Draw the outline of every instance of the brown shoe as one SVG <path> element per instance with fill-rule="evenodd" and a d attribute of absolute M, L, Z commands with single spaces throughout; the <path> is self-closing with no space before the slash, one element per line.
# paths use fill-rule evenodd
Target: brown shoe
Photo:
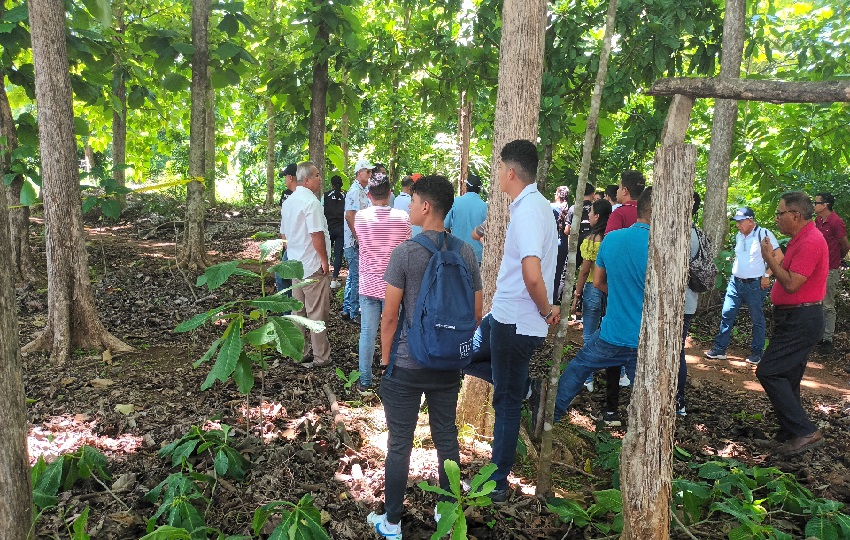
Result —
<path fill-rule="evenodd" d="M 806 436 L 791 439 L 777 448 L 776 452 L 783 455 L 788 456 L 796 455 L 810 449 L 818 446 L 824 442 L 822 431 L 818 430 L 811 434 Z"/>
<path fill-rule="evenodd" d="M 303 363 L 302 366 L 306 368 L 315 368 L 327 366 L 331 364 L 332 363 L 331 359 L 329 359 L 323 362 L 321 361 L 315 360 L 311 362 Z"/>

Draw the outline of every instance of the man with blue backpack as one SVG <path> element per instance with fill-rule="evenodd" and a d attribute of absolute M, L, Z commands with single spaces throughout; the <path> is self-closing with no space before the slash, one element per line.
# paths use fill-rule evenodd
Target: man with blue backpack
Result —
<path fill-rule="evenodd" d="M 454 200 L 452 184 L 443 176 L 426 176 L 414 184 L 410 210 L 410 224 L 423 227 L 422 233 L 398 245 L 393 251 L 383 277 L 387 284 L 381 321 L 381 363 L 385 371 L 379 386 L 388 429 L 387 454 L 385 464 L 385 514 L 370 513 L 366 520 L 383 538 L 402 539 L 401 517 L 415 430 L 423 393 L 427 404 L 432 439 L 437 450 L 440 487 L 448 491 L 450 487 L 443 465 L 447 458 L 459 463 L 458 432 L 455 422 L 461 370 L 471 359 L 473 334 L 482 314 L 482 282 L 475 253 L 469 245 L 444 231 L 444 219 Z"/>

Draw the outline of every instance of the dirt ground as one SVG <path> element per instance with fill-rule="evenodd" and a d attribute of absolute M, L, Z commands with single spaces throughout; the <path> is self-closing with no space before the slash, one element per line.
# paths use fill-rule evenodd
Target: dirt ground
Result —
<path fill-rule="evenodd" d="M 236 279 L 213 293 L 193 286 L 195 278 L 174 266 L 176 225 L 147 207 L 130 207 L 118 225 L 90 223 L 89 258 L 99 311 L 107 328 L 139 351 L 116 356 L 81 350 L 67 366 L 51 366 L 43 353 L 25 357 L 25 382 L 31 426 L 29 445 L 31 461 L 42 455 L 47 461 L 88 443 L 107 455 L 114 480 L 123 479 L 113 490 L 87 480 L 60 495 L 59 507 L 42 515 L 35 527 L 39 538 L 65 537 L 65 525 L 89 505 L 89 533 L 94 538 L 121 539 L 140 538 L 157 507 L 142 497 L 174 470 L 156 451 L 186 433 L 191 426 L 230 425 L 236 428 L 233 443 L 253 464 L 243 482 L 222 479 L 206 512 L 206 522 L 230 534 L 250 534 L 254 510 L 271 500 L 297 501 L 303 494 L 312 494 L 333 539 L 372 538 L 364 516 L 379 507 L 383 494 L 383 461 L 386 448 L 385 424 L 379 398 L 346 390 L 334 367 L 348 373 L 357 368 L 358 327 L 340 319 L 340 300 L 333 297 L 330 330 L 333 366 L 311 370 L 277 357 L 246 400 L 231 382 L 200 391 L 210 366 L 191 367 L 223 329 L 209 325 L 186 335 L 171 332 L 179 323 L 232 298 L 258 296 L 260 283 Z M 697 317 L 688 344 L 688 416 L 677 420 L 676 444 L 701 461 L 730 456 L 747 463 L 770 465 L 792 473 L 817 496 L 850 503 L 850 455 L 846 441 L 850 419 L 850 377 L 843 369 L 848 361 L 847 293 L 840 301 L 836 355 L 810 357 L 802 397 L 811 417 L 826 434 L 826 444 L 789 460 L 773 456 L 757 441 L 770 438 L 776 427 L 771 407 L 751 369 L 745 362 L 749 326 L 744 313 L 739 319 L 741 331 L 728 351 L 729 361 L 708 360 L 702 356 L 718 326 L 719 307 Z M 535 474 L 525 460 L 518 460 L 512 479 L 519 493 L 505 506 L 470 511 L 470 537 L 484 539 L 586 538 L 585 533 L 562 524 L 533 495 Z M 260 241 L 249 238 L 258 231 L 275 232 L 276 212 L 220 208 L 211 213 L 207 231 L 210 258 L 217 262 L 258 256 Z M 435 529 L 433 512 L 436 497 L 415 487 L 420 480 L 436 480 L 436 456 L 427 431 L 427 413 L 423 412 L 414 447 L 403 532 L 408 540 L 429 538 Z M 610 487 L 610 473 L 595 467 L 590 474 L 581 470 L 585 460 L 594 458 L 593 447 L 588 443 L 563 450 L 552 471 L 560 494 L 577 498 Z M 17 290 L 22 344 L 35 337 L 46 321 L 46 285 L 42 283 Z M 565 430 L 595 429 L 591 416 L 604 403 L 603 389 L 584 394 L 575 403 Z M 489 445 L 461 432 L 462 470 L 470 476 L 489 461 Z M 334 427 L 331 402 L 322 385 L 329 387 L 338 404 L 353 444 L 345 447 Z M 37 263 L 44 273 L 43 226 L 36 221 L 32 227 Z M 548 341 L 534 356 L 532 373 L 544 374 L 551 346 Z M 629 390 L 621 389 L 621 415 L 626 416 Z M 210 459 L 193 463 L 201 473 L 212 469 Z M 726 537 L 722 524 L 714 532 L 700 538 Z M 688 467 L 677 461 L 676 474 L 690 475 Z M 686 538 L 677 530 L 673 538 Z M 273 292 L 271 279 L 264 285 Z"/>

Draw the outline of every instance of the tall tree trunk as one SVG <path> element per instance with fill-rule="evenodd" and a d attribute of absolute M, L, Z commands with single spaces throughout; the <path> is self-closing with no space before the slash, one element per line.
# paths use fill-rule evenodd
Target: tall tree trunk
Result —
<path fill-rule="evenodd" d="M 267 134 L 266 165 L 266 195 L 264 205 L 267 209 L 275 206 L 275 125 L 275 113 L 274 106 L 271 99 L 266 99 Z"/>
<path fill-rule="evenodd" d="M 190 182 L 187 187 L 187 209 L 183 248 L 179 264 L 192 269 L 203 269 L 208 266 L 205 249 L 204 216 L 205 212 L 204 184 L 196 179 L 205 179 L 206 98 L 208 73 L 208 25 L 211 6 L 211 0 L 192 0 L 192 39 L 195 50 L 192 61 L 191 104 L 189 167 Z"/>
<path fill-rule="evenodd" d="M 342 116 L 341 123 L 341 147 L 343 155 L 344 174 L 348 174 L 350 163 L 350 145 L 349 141 L 350 125 L 350 121 L 348 111 L 346 109 Z"/>
<path fill-rule="evenodd" d="M 618 0 L 610 0 L 606 16 L 605 32 L 589 111 L 588 115 L 579 176 L 574 194 L 575 208 L 569 240 L 569 249 L 566 266 L 566 273 L 561 307 L 563 315 L 557 329 L 552 351 L 552 364 L 546 386 L 545 413 L 538 416 L 538 422 L 543 422 L 543 431 L 537 480 L 537 495 L 551 496 L 552 431 L 555 407 L 556 390 L 560 374 L 560 365 L 563 347 L 567 337 L 569 316 L 567 312 L 572 296 L 576 273 L 576 257 L 582 213 L 578 204 L 583 196 L 585 186 L 588 180 L 594 146 L 597 136 L 598 119 L 601 106 L 602 94 L 605 87 L 615 25 Z"/>
<path fill-rule="evenodd" d="M 215 93 L 211 83 L 211 70 L 208 69 L 205 121 L 205 142 L 204 146 L 205 162 L 205 186 L 206 198 L 209 204 L 213 206 L 216 204 L 216 172 L 215 167 L 216 157 L 215 134 L 215 107 L 214 105 Z"/>
<path fill-rule="evenodd" d="M 52 362 L 65 363 L 74 348 L 107 349 L 126 351 L 131 348 L 107 332 L 97 314 L 91 286 L 80 203 L 79 166 L 77 158 L 69 68 L 66 46 L 64 4 L 55 0 L 34 0 L 28 3 L 35 76 L 45 223 L 48 284 L 48 321 L 43 333 L 25 347 L 23 351 L 50 350 Z"/>
<path fill-rule="evenodd" d="M 16 315 L 16 300 L 13 285 L 14 270 L 9 257 L 1 257 L 0 262 L 0 408 L 3 412 L 0 417 L 0 476 L 0 537 L 6 540 L 26 540 L 31 522 L 32 493 L 27 450 L 27 423 L 25 397 L 22 376 L 22 364 L 19 347 L 18 326 Z M 0 252 L 8 253 L 11 247 L 9 233 L 5 226 L 0 226 Z M 4 189 L 0 189 L 0 224 L 7 222 L 7 200 Z"/>
<path fill-rule="evenodd" d="M 320 177 L 325 181 L 325 133 L 327 110 L 327 92 L 329 75 L 327 59 L 320 61 L 323 52 L 318 52 L 314 59 L 313 69 L 312 92 L 310 119 L 309 146 L 310 159 L 318 169 Z M 316 36 L 316 42 L 320 44 L 322 50 L 328 46 L 329 30 L 325 22 L 320 22 Z"/>
<path fill-rule="evenodd" d="M 112 83 L 112 91 L 120 105 L 120 111 L 113 111 L 112 120 L 112 130 L 113 178 L 119 186 L 126 186 L 126 169 L 127 106 L 126 85 L 124 69 L 120 53 L 113 53 L 114 63 Z M 116 32 L 121 43 L 125 32 L 125 24 L 123 15 L 124 9 L 124 0 L 116 0 L 113 4 L 113 15 L 116 25 Z M 124 198 L 122 194 L 121 198 L 122 202 Z"/>
<path fill-rule="evenodd" d="M 500 44 L 497 101 L 495 114 L 491 178 L 487 219 L 487 238 L 485 242 L 482 263 L 484 313 L 490 310 L 503 251 L 505 236 L 509 219 L 508 196 L 499 190 L 498 169 L 500 152 L 505 144 L 516 139 L 537 140 L 544 54 L 547 0 L 505 0 L 502 15 L 502 35 Z M 493 389 L 486 382 L 470 377 L 464 383 L 458 406 L 458 415 L 468 420 L 488 417 Z M 488 434 L 487 425 L 478 425 L 471 423 L 479 434 Z"/>
<path fill-rule="evenodd" d="M 543 158 L 539 161 L 537 173 L 537 183 L 538 191 L 545 193 L 547 186 L 548 176 L 553 156 L 553 144 L 550 142 L 544 146 Z M 573 198 L 577 201 L 577 196 Z"/>
<path fill-rule="evenodd" d="M 723 249 L 728 227 L 727 202 L 732 148 L 738 111 L 738 101 L 726 99 L 717 99 L 715 103 L 706 179 L 706 193 L 704 211 L 703 229 L 712 241 L 715 256 Z M 720 79 L 736 79 L 740 78 L 746 19 L 746 0 L 727 0 L 725 9 L 721 60 Z"/>
<path fill-rule="evenodd" d="M 21 190 L 23 186 L 24 178 L 18 174 L 6 190 L 8 204 L 15 208 L 10 208 L 8 214 L 8 223 L 11 239 L 10 253 L 13 263 L 12 274 L 15 282 L 25 282 L 30 283 L 35 281 L 36 275 L 33 267 L 29 236 L 29 227 L 30 207 L 20 205 Z M 11 155 L 18 146 L 16 130 L 5 88 L 5 76 L 1 76 L 0 81 L 0 136 L 5 137 L 5 145 L 0 140 L 0 152 L 2 152 L 2 174 L 7 174 L 11 165 Z"/>
<path fill-rule="evenodd" d="M 647 273 L 636 374 L 629 407 L 629 427 L 623 443 L 621 461 L 621 476 L 624 520 L 622 540 L 667 540 L 670 536 L 670 506 L 675 415 L 675 399 L 682 330 L 690 237 L 689 229 L 697 149 L 693 145 L 677 144 L 662 146 L 656 151 Z"/>
<path fill-rule="evenodd" d="M 462 90 L 460 97 L 459 120 L 459 126 L 460 140 L 459 144 L 460 162 L 460 168 L 458 182 L 458 194 L 462 195 L 466 193 L 466 186 L 465 182 L 469 173 L 470 148 L 471 140 L 471 122 L 472 104 L 468 90 Z"/>
<path fill-rule="evenodd" d="M 95 163 L 95 158 L 93 148 L 87 143 L 84 147 L 84 155 L 86 164 L 85 169 L 86 167 L 86 172 L 91 172 L 94 167 Z"/>

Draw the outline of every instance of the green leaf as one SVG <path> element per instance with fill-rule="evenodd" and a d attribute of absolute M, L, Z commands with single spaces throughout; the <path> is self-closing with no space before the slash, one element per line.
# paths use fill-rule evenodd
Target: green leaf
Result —
<path fill-rule="evenodd" d="M 105 28 L 107 28 L 111 25 L 112 13 L 111 4 L 109 0 L 82 0 L 88 12 Z"/>
<path fill-rule="evenodd" d="M 215 49 L 215 53 L 220 59 L 225 60 L 229 59 L 238 54 L 243 48 L 239 46 L 230 42 L 223 42 Z"/>
<path fill-rule="evenodd" d="M 179 324 L 174 330 L 175 333 L 181 333 L 193 330 L 201 326 L 225 309 L 221 306 L 206 312 L 198 314 L 190 319 Z"/>
<path fill-rule="evenodd" d="M 61 480 L 64 461 L 64 457 L 60 457 L 55 461 L 44 468 L 40 475 L 38 482 L 34 484 L 33 491 L 33 502 L 38 508 L 42 509 L 56 505 L 58 492 Z"/>
<path fill-rule="evenodd" d="M 226 454 L 223 450 L 219 450 L 216 455 L 214 461 L 214 467 L 216 472 L 219 476 L 223 476 L 227 473 L 229 461 Z"/>
<path fill-rule="evenodd" d="M 10 23 L 16 23 L 26 21 L 28 17 L 28 11 L 26 3 L 22 3 L 5 12 L 3 16 L 3 20 Z"/>
<path fill-rule="evenodd" d="M 205 284 L 210 291 L 214 290 L 221 286 L 236 270 L 241 261 L 230 261 L 212 266 L 206 269 L 204 274 L 198 278 L 196 285 L 201 286 Z"/>
<path fill-rule="evenodd" d="M 421 481 L 417 486 L 424 491 L 435 493 L 442 496 L 451 497 L 456 497 L 454 494 L 443 489 L 438 486 L 434 486 L 430 484 L 426 481 Z"/>
<path fill-rule="evenodd" d="M 616 126 L 615 122 L 607 118 L 599 118 L 598 121 L 598 125 L 597 125 L 600 136 L 605 137 L 610 137 L 616 133 Z"/>
<path fill-rule="evenodd" d="M 720 462 L 712 461 L 714 462 L 707 462 L 700 467 L 698 473 L 699 477 L 713 480 L 725 477 L 729 475 L 729 470 Z"/>
<path fill-rule="evenodd" d="M 73 534 L 71 538 L 74 540 L 90 540 L 90 535 L 86 534 L 85 529 L 87 524 L 90 508 L 87 506 L 79 516 L 74 521 L 72 527 Z"/>
<path fill-rule="evenodd" d="M 190 81 L 180 73 L 172 72 L 164 78 L 161 84 L 164 89 L 173 92 L 177 92 L 185 89 L 189 87 Z"/>
<path fill-rule="evenodd" d="M 222 19 L 218 26 L 218 29 L 226 33 L 231 37 L 235 37 L 239 31 L 239 24 L 238 19 L 231 13 L 227 13 Z"/>
<path fill-rule="evenodd" d="M 303 264 L 297 260 L 288 260 L 277 264 L 269 268 L 269 272 L 275 273 L 283 279 L 303 279 L 304 275 Z"/>
<path fill-rule="evenodd" d="M 287 314 L 292 311 L 296 311 L 302 308 L 303 304 L 296 299 L 283 295 L 274 295 L 255 299 L 250 302 L 250 306 L 273 313 Z"/>
<path fill-rule="evenodd" d="M 820 540 L 838 540 L 839 536 L 838 526 L 827 518 L 818 516 L 811 519 L 806 523 L 805 532 L 806 537 L 814 537 Z"/>
<path fill-rule="evenodd" d="M 253 372 L 251 359 L 244 353 L 240 356 L 233 374 L 233 379 L 236 384 L 239 391 L 244 395 L 249 394 L 253 387 L 255 382 Z"/>
<path fill-rule="evenodd" d="M 260 244 L 260 262 L 265 261 L 270 254 L 279 252 L 281 249 L 284 241 L 280 238 L 270 240 L 266 241 Z"/>
<path fill-rule="evenodd" d="M 290 320 L 304 327 L 310 331 L 316 333 L 324 331 L 326 327 L 324 321 L 315 321 L 302 316 L 294 315 L 285 315 L 281 317 L 281 318 Z"/>
<path fill-rule="evenodd" d="M 228 379 L 235 369 L 238 361 L 242 352 L 242 341 L 241 336 L 242 318 L 240 317 L 233 320 L 225 331 L 222 344 L 217 356 L 215 364 L 201 387 L 202 390 L 206 390 L 212 386 L 216 380 L 224 382 Z"/>
<path fill-rule="evenodd" d="M 87 121 L 78 117 L 74 117 L 75 134 L 79 136 L 87 136 L 89 133 L 89 125 Z"/>
<path fill-rule="evenodd" d="M 270 322 L 274 325 L 276 337 L 276 350 L 281 354 L 299 362 L 304 350 L 304 335 L 300 329 L 295 326 L 291 321 L 277 317 L 271 317 Z"/>
<path fill-rule="evenodd" d="M 193 56 L 195 52 L 194 46 L 188 43 L 175 43 L 171 45 L 175 50 L 182 54 L 183 56 L 188 58 Z"/>
<path fill-rule="evenodd" d="M 615 489 L 601 490 L 593 493 L 599 505 L 607 512 L 611 512 L 618 513 L 622 512 L 622 499 L 621 492 Z"/>
<path fill-rule="evenodd" d="M 547 502 L 547 508 L 558 516 L 563 522 L 567 523 L 574 522 L 576 526 L 583 527 L 591 522 L 591 517 L 578 503 L 569 499 L 549 499 Z"/>
<path fill-rule="evenodd" d="M 22 184 L 21 188 L 20 197 L 20 204 L 23 206 L 31 206 L 37 202 L 37 195 L 35 189 L 33 185 L 29 180 L 25 180 Z"/>
<path fill-rule="evenodd" d="M 101 209 L 104 215 L 112 219 L 116 220 L 120 217 L 121 211 L 121 206 L 119 202 L 114 199 L 108 198 L 102 200 L 101 205 Z"/>
<path fill-rule="evenodd" d="M 192 535 L 184 527 L 176 527 L 169 525 L 162 525 L 150 533 L 140 538 L 140 540 L 192 540 Z"/>
<path fill-rule="evenodd" d="M 259 347 L 275 340 L 276 335 L 274 325 L 270 322 L 267 323 L 245 334 L 244 338 L 246 342 L 255 347 Z"/>

